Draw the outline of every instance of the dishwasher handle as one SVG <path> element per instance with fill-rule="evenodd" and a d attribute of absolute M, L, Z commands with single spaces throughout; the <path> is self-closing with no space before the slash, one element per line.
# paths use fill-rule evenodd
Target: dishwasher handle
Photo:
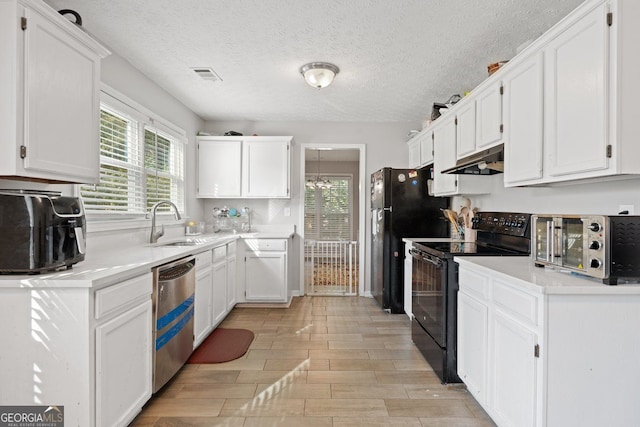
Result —
<path fill-rule="evenodd" d="M 195 258 L 191 258 L 193 259 L 187 261 L 183 259 L 164 267 L 163 269 L 158 272 L 158 280 L 162 282 L 174 280 L 186 275 L 195 268 Z"/>

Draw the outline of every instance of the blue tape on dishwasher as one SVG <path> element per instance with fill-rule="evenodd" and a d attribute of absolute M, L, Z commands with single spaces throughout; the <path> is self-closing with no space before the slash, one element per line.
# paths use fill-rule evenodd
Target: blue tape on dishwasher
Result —
<path fill-rule="evenodd" d="M 191 307 L 181 320 L 178 322 L 165 333 L 156 339 L 156 351 L 160 350 L 166 344 L 181 331 L 184 327 L 193 317 L 194 313 L 194 309 L 193 304 Z"/>
<path fill-rule="evenodd" d="M 159 331 L 171 323 L 185 312 L 194 302 L 194 293 L 190 296 L 172 310 L 158 319 L 156 323 L 156 330 Z"/>

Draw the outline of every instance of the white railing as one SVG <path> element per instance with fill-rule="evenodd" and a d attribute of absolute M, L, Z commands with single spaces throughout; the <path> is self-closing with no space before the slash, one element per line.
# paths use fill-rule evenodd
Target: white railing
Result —
<path fill-rule="evenodd" d="M 305 239 L 305 258 L 304 262 L 305 274 L 305 287 L 307 294 L 312 295 L 326 294 L 345 295 L 357 295 L 358 285 L 358 241 L 325 241 Z"/>

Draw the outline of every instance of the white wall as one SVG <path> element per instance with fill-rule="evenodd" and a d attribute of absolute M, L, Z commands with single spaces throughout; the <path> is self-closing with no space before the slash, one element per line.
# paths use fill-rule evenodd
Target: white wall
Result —
<path fill-rule="evenodd" d="M 254 224 L 295 224 L 297 233 L 292 250 L 294 258 L 293 278 L 297 283 L 300 276 L 299 261 L 301 224 L 299 224 L 300 208 L 303 200 L 299 182 L 301 170 L 300 159 L 300 144 L 366 144 L 366 154 L 365 175 L 369 176 L 373 172 L 383 167 L 406 167 L 408 157 L 407 134 L 409 130 L 420 128 L 418 123 L 375 123 L 295 122 L 207 121 L 204 130 L 214 135 L 221 135 L 225 132 L 232 130 L 248 135 L 256 134 L 265 136 L 292 135 L 294 139 L 292 158 L 292 196 L 290 200 L 230 200 L 212 199 L 204 201 L 205 217 L 210 222 L 212 208 L 226 205 L 230 207 L 246 206 L 252 208 L 254 215 L 252 219 Z M 370 291 L 370 268 L 369 264 L 370 254 L 370 212 L 367 210 L 365 224 L 366 245 L 365 266 L 365 293 Z M 284 216 L 284 207 L 289 207 L 292 213 L 288 218 Z M 365 197 L 369 192 L 368 185 L 359 191 Z"/>

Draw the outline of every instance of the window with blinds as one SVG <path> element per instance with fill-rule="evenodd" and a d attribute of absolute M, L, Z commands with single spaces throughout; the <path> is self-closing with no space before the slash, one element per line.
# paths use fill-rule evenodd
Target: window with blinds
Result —
<path fill-rule="evenodd" d="M 343 176 L 324 177 L 331 183 L 331 188 L 313 188 L 305 187 L 305 239 L 326 240 L 352 240 L 353 227 L 352 222 L 352 178 Z M 307 180 L 315 178 L 315 176 L 308 175 Z"/>
<path fill-rule="evenodd" d="M 82 185 L 80 191 L 87 214 L 134 217 L 144 215 L 158 200 L 171 200 L 180 211 L 184 213 L 184 142 L 178 138 L 157 128 L 152 119 L 148 119 L 123 105 L 121 109 L 102 102 L 100 122 L 100 182 L 96 185 Z M 162 206 L 159 211 L 168 210 L 168 206 Z"/>

